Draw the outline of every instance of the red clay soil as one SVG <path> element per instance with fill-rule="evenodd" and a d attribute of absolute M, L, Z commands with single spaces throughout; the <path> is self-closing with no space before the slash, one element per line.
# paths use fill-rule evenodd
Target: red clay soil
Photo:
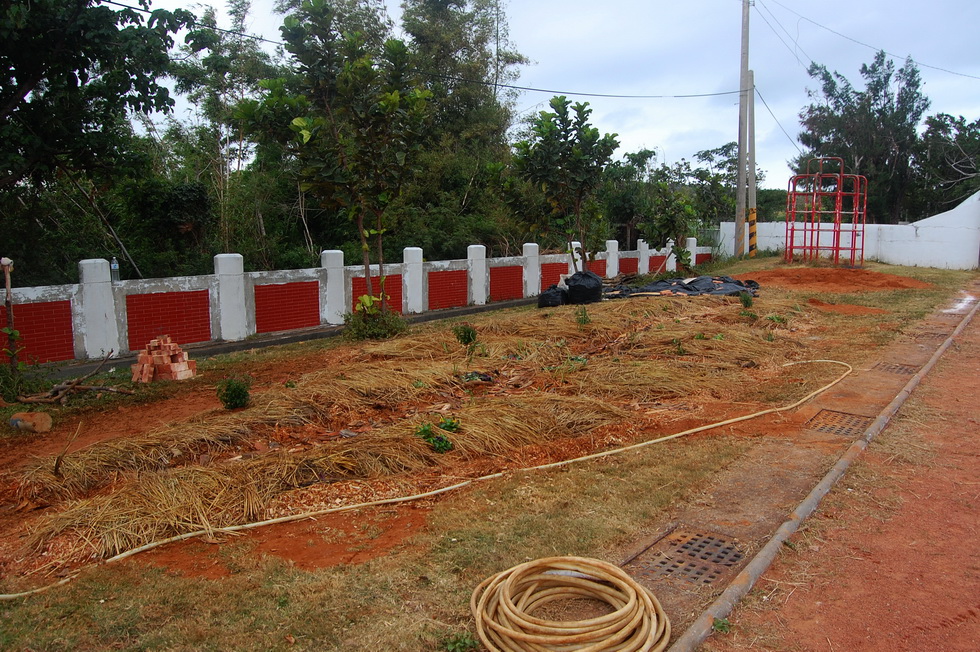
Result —
<path fill-rule="evenodd" d="M 922 464 L 898 464 L 874 442 L 853 470 L 834 490 L 814 517 L 814 538 L 796 536 L 799 554 L 785 553 L 761 579 L 756 590 L 769 595 L 768 606 L 735 608 L 729 635 L 714 634 L 705 647 L 714 652 L 757 650 L 900 652 L 911 651 L 975 652 L 980 649 L 980 516 L 980 464 L 977 437 L 980 415 L 976 403 L 980 392 L 980 320 L 974 319 L 962 337 L 912 396 L 928 410 L 915 412 L 904 425 L 922 436 L 936 457 Z M 876 517 L 868 514 L 877 508 L 884 513 Z"/>
<path fill-rule="evenodd" d="M 865 314 L 887 314 L 889 311 L 877 308 L 847 304 L 838 304 L 825 302 L 814 298 L 810 298 L 807 303 L 818 310 L 825 312 L 832 312 L 840 314 L 856 315 Z"/>
<path fill-rule="evenodd" d="M 763 290 L 768 286 L 778 287 L 792 290 L 828 293 L 844 293 L 929 288 L 931 284 L 907 277 L 882 273 L 864 269 L 820 268 L 799 267 L 801 268 L 782 268 L 737 275 L 733 278 L 741 280 L 753 280 L 758 282 Z"/>
<path fill-rule="evenodd" d="M 371 510 L 369 515 L 377 527 L 364 528 L 364 513 L 340 513 L 248 531 L 246 535 L 227 539 L 231 543 L 238 541 L 261 553 L 280 557 L 304 569 L 344 563 L 358 563 L 389 552 L 425 526 L 427 506 L 415 504 Z M 212 386 L 196 389 L 149 405 L 120 407 L 104 412 L 93 412 L 56 421 L 55 428 L 47 435 L 19 435 L 0 438 L 0 466 L 7 478 L 0 478 L 0 553 L 10 546 L 23 530 L 24 523 L 31 515 L 17 510 L 9 488 L 10 476 L 32 456 L 58 455 L 81 423 L 80 434 L 69 450 L 74 451 L 91 443 L 148 432 L 167 422 L 189 418 L 219 406 Z M 761 284 L 834 293 L 924 287 L 928 285 L 903 277 L 862 270 L 803 268 L 761 272 L 747 275 Z M 132 558 L 128 563 L 150 563 L 164 565 L 173 572 L 204 577 L 220 577 L 228 573 L 219 551 L 220 545 L 196 540 L 161 548 Z M 555 446 L 530 447 L 513 455 L 513 464 L 527 466 L 583 454 L 615 443 L 632 441 L 638 434 L 631 425 L 621 432 L 611 430 Z M 344 349 L 276 362 L 274 378 L 263 378 L 278 384 L 314 369 L 328 368 L 343 363 Z M 679 422 L 670 424 L 673 432 L 700 423 L 704 406 L 692 405 L 687 413 L 681 410 Z M 744 413 L 745 406 L 713 406 L 713 414 Z M 475 460 L 470 471 L 477 471 L 481 461 Z M 263 376 L 263 370 L 256 370 L 253 376 Z M 324 545 L 334 546 L 324 554 Z"/>

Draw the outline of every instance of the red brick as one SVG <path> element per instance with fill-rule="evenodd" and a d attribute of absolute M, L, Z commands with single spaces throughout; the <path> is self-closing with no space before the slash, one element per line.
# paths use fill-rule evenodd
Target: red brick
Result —
<path fill-rule="evenodd" d="M 638 258 L 621 258 L 619 262 L 619 271 L 623 274 L 634 274 L 638 273 Z"/>
<path fill-rule="evenodd" d="M 315 281 L 260 285 L 255 287 L 255 301 L 256 329 L 258 333 L 281 331 L 316 326 L 320 324 L 319 307 L 319 284 Z"/>
<path fill-rule="evenodd" d="M 153 339 L 164 339 L 181 344 L 206 341 L 211 340 L 209 294 L 207 290 L 182 292 L 170 292 L 127 295 L 126 300 L 128 320 L 128 335 L 130 350 L 137 350 Z"/>
<path fill-rule="evenodd" d="M 519 266 L 510 266 L 506 267 L 490 267 L 490 297 L 491 301 L 500 301 L 512 299 L 518 299 L 523 297 L 523 267 Z"/>
<path fill-rule="evenodd" d="M 541 265 L 541 290 L 548 289 L 550 286 L 558 283 L 562 274 L 568 274 L 568 265 L 565 263 L 546 263 Z"/>
<path fill-rule="evenodd" d="M 461 307 L 467 305 L 468 270 L 448 270 L 428 272 L 428 310 L 434 310 L 455 307 Z"/>
<path fill-rule="evenodd" d="M 18 356 L 20 360 L 43 362 L 74 359 L 74 350 L 72 328 L 71 301 L 14 304 L 13 309 L 15 327 L 20 333 L 19 347 L 23 347 Z M 6 327 L 6 311 L 0 308 L 0 328 Z M 6 334 L 0 334 L 0 348 L 6 348 L 7 344 Z"/>
<path fill-rule="evenodd" d="M 385 283 L 385 292 L 389 297 L 388 302 L 388 306 L 391 310 L 402 313 L 402 278 L 400 274 L 398 275 L 387 275 Z M 362 277 L 356 277 L 352 279 L 352 310 L 357 306 L 359 297 L 367 294 L 366 287 L 366 280 Z M 377 276 L 372 276 L 372 283 L 375 294 L 377 297 L 379 289 Z"/>

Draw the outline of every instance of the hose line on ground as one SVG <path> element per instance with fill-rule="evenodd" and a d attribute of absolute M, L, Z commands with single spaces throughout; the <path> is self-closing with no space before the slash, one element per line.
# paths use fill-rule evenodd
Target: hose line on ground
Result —
<path fill-rule="evenodd" d="M 653 594 L 618 567 L 599 560 L 567 556 L 530 561 L 489 577 L 478 586 L 471 596 L 470 606 L 481 642 L 491 652 L 543 652 L 575 649 L 584 652 L 661 652 L 670 640 L 670 624 L 662 606 Z M 613 610 L 605 615 L 583 620 L 553 620 L 532 616 L 534 612 L 553 601 L 586 598 L 606 603 Z"/>
<path fill-rule="evenodd" d="M 379 500 L 307 512 L 228 527 L 199 530 L 152 542 L 118 554 L 100 562 L 82 568 L 52 584 L 18 593 L 0 594 L 0 601 L 14 600 L 49 590 L 68 583 L 87 568 L 115 562 L 160 546 L 192 538 L 220 533 L 232 533 L 265 526 L 295 521 L 327 514 L 376 506 L 409 502 L 431 497 L 465 487 L 474 483 L 503 477 L 503 471 L 456 483 L 453 485 L 414 495 Z M 694 428 L 670 435 L 618 448 L 561 461 L 526 468 L 522 471 L 544 470 L 619 454 L 693 434 L 775 413 L 791 410 L 796 408 L 839 383 L 853 371 L 851 365 L 837 360 L 809 360 L 785 363 L 784 367 L 805 364 L 832 364 L 845 367 L 846 371 L 830 383 L 808 394 L 790 405 L 761 411 Z"/>

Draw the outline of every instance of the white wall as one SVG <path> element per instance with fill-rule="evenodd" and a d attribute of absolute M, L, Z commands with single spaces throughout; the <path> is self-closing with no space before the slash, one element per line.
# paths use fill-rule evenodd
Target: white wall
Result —
<path fill-rule="evenodd" d="M 980 265 L 980 192 L 977 192 L 952 210 L 905 225 L 867 225 L 865 229 L 864 258 L 897 265 L 931 267 L 950 269 L 977 269 Z M 757 241 L 759 251 L 786 250 L 786 227 L 784 222 L 760 222 L 757 226 Z M 734 255 L 734 221 L 720 224 L 720 250 L 726 256 Z M 821 246 L 829 246 L 831 233 L 826 231 L 821 238 Z M 801 244 L 801 232 L 797 229 L 796 245 Z M 748 251 L 748 234 L 747 234 L 743 251 Z"/>

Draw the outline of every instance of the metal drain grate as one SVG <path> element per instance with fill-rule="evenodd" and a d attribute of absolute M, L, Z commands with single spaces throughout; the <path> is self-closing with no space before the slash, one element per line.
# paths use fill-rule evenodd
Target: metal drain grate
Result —
<path fill-rule="evenodd" d="M 895 363 L 888 363 L 880 362 L 873 368 L 879 371 L 901 375 L 914 375 L 918 371 L 918 367 L 911 365 Z"/>
<path fill-rule="evenodd" d="M 829 410 L 822 410 L 804 424 L 807 428 L 820 432 L 846 436 L 860 435 L 872 424 L 873 418 L 847 413 Z"/>
<path fill-rule="evenodd" d="M 744 559 L 744 555 L 731 540 L 718 534 L 706 532 L 678 531 L 645 551 L 627 565 L 628 571 L 644 579 L 652 581 L 669 577 L 676 578 L 699 584 L 710 584 L 731 570 Z"/>

